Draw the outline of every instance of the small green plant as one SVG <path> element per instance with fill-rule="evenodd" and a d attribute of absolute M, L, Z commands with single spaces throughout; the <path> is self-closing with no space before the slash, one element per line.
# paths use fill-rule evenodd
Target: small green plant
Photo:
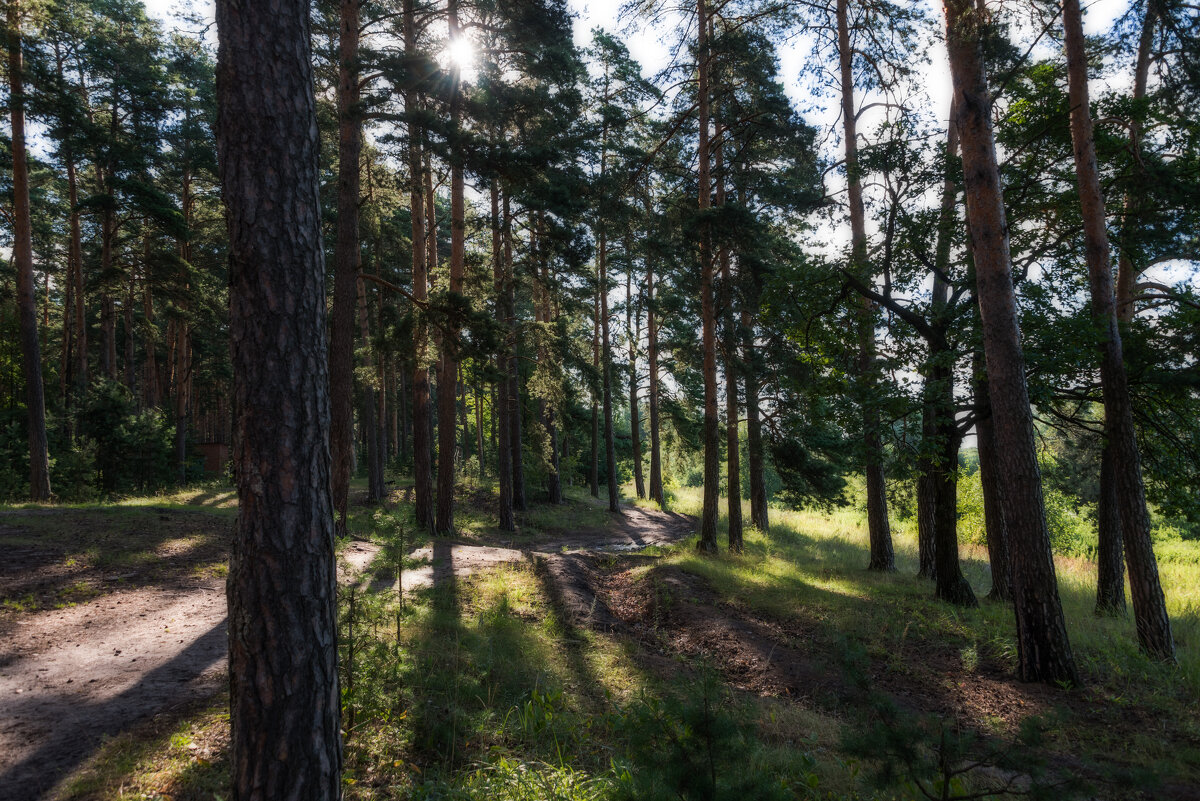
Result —
<path fill-rule="evenodd" d="M 645 693 L 620 713 L 617 730 L 624 735 L 629 746 L 625 760 L 617 766 L 622 798 L 644 801 L 675 799 L 682 801 L 743 801 L 747 799 L 791 799 L 817 792 L 813 775 L 802 767 L 761 769 L 765 751 L 745 713 L 736 707 L 720 675 L 706 667 L 688 692 L 667 692 L 657 696 Z"/>
<path fill-rule="evenodd" d="M 1084 788 L 1076 777 L 1055 775 L 1048 770 L 1042 746 L 1046 725 L 1035 717 L 1024 720 L 1017 742 L 1009 743 L 983 737 L 976 732 L 945 720 L 931 717 L 919 717 L 901 712 L 888 700 L 876 699 L 869 717 L 856 725 L 847 726 L 840 744 L 844 753 L 870 766 L 867 778 L 879 790 L 906 789 L 913 797 L 939 801 L 965 801 L 969 799 L 1020 797 L 1039 799 L 1065 799 L 1073 797 Z"/>

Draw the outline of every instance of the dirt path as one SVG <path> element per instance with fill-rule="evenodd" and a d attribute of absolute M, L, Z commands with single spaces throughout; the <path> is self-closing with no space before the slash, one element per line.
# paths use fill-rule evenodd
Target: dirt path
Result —
<path fill-rule="evenodd" d="M 105 737 L 126 731 L 150 718 L 183 714 L 189 706 L 224 689 L 227 617 L 223 578 L 180 570 L 164 581 L 159 575 L 137 587 L 104 583 L 109 575 L 94 578 L 100 595 L 67 608 L 5 614 L 0 623 L 0 801 L 25 801 L 53 797 L 57 786 L 89 758 Z M 440 541 L 415 553 L 429 564 L 405 574 L 405 589 L 410 590 L 512 561 L 579 550 L 623 551 L 678 541 L 692 532 L 690 518 L 628 507 L 609 530 L 585 531 L 530 544 L 471 544 Z M 28 549 L 30 559 L 13 558 L 0 568 L 0 589 L 25 591 L 33 574 L 63 586 L 77 575 L 61 576 L 50 551 Z M 343 580 L 390 587 L 395 579 L 386 565 L 367 573 L 379 547 L 355 541 L 343 553 Z M 162 529 L 181 519 L 194 526 L 194 519 L 164 513 L 154 524 Z M 162 540 L 149 552 L 170 554 L 173 541 Z M 75 517 L 63 516 L 63 524 L 70 526 Z"/>

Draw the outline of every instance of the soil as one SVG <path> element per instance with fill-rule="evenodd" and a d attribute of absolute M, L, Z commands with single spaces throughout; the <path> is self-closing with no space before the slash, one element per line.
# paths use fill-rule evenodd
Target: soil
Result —
<path fill-rule="evenodd" d="M 87 761 L 106 737 L 183 713 L 225 688 L 226 606 L 223 572 L 234 518 L 189 510 L 147 508 L 116 513 L 66 510 L 20 511 L 0 516 L 0 547 L 6 554 L 0 566 L 0 636 L 0 801 L 27 801 L 55 796 L 56 787 Z M 668 513 L 627 507 L 609 530 L 584 531 L 523 545 L 471 544 L 440 540 L 413 555 L 427 564 L 404 575 L 406 590 L 502 564 L 586 549 L 619 551 L 676 541 L 692 533 L 692 520 Z M 352 542 L 343 553 L 341 581 L 393 585 L 394 575 L 386 564 L 370 575 L 366 571 L 379 549 L 369 542 Z"/>

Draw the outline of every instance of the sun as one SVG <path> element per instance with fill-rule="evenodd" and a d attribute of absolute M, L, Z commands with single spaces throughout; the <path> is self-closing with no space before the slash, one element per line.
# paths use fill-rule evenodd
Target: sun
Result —
<path fill-rule="evenodd" d="M 445 53 L 446 59 L 451 67 L 455 68 L 466 77 L 474 72 L 475 48 L 468 38 L 464 36 L 459 36 L 449 43 Z"/>

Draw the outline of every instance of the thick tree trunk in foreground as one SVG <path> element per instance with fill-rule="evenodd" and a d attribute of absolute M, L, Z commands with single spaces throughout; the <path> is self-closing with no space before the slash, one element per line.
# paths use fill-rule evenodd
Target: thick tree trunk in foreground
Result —
<path fill-rule="evenodd" d="M 862 385 L 863 423 L 862 440 L 865 458 L 864 467 L 870 547 L 869 570 L 894 571 L 894 555 L 887 509 L 886 488 L 883 470 L 879 415 L 874 405 L 875 337 L 875 305 L 868 298 L 862 296 L 858 327 L 860 381 Z M 850 271 L 867 283 L 872 282 L 868 272 L 865 214 L 858 160 L 856 115 L 853 79 L 853 52 L 850 41 L 848 15 L 848 0 L 838 0 L 836 9 L 838 33 L 843 131 L 852 238 Z"/>
<path fill-rule="evenodd" d="M 1095 152 L 1087 78 L 1087 60 L 1079 0 L 1062 0 L 1071 118 L 1071 128 L 1090 282 L 1093 319 L 1101 332 L 1101 378 L 1105 412 L 1105 435 L 1111 454 L 1112 481 L 1116 492 L 1112 493 L 1121 523 L 1139 643 L 1146 652 L 1161 659 L 1174 660 L 1175 648 L 1150 534 L 1150 521 L 1146 501 L 1115 301 L 1111 259 L 1106 224 L 1106 215 Z"/>
<path fill-rule="evenodd" d="M 337 518 L 336 527 L 338 537 L 346 537 L 346 522 L 353 443 L 353 399 L 354 367 L 353 336 L 359 266 L 359 216 L 361 125 L 357 108 L 359 99 L 359 71 L 357 65 L 359 42 L 359 0 L 340 0 L 337 103 L 338 133 L 337 227 L 336 232 L 333 302 L 331 318 L 329 370 L 331 423 L 330 444 L 332 463 L 332 495 Z"/>
<path fill-rule="evenodd" d="M 341 796 L 340 698 L 337 671 L 334 524 L 330 491 L 328 347 L 325 331 L 325 280 L 318 195 L 318 141 L 307 3 L 284 0 L 269 6 L 219 0 L 216 12 L 220 42 L 217 73 L 219 163 L 229 234 L 231 333 L 236 427 L 233 458 L 240 508 L 228 581 L 232 743 L 230 749 L 233 797 L 239 801 L 333 801 Z"/>
<path fill-rule="evenodd" d="M 949 58 L 955 90 L 955 120 L 961 140 L 968 218 L 971 234 L 999 466 L 1005 478 L 1005 519 L 1009 534 L 1018 649 L 1018 675 L 1025 681 L 1080 681 L 1064 624 L 1046 522 L 1015 300 L 1004 206 L 991 122 L 991 101 L 986 82 L 980 35 L 982 23 L 971 0 L 944 0 Z"/>
<path fill-rule="evenodd" d="M 51 495 L 43 386 L 33 271 L 32 228 L 25 137 L 24 92 L 24 71 L 21 34 L 21 15 L 20 0 L 10 0 L 7 11 L 8 40 L 8 62 L 13 165 L 13 245 L 12 256 L 16 272 L 20 337 L 26 393 L 28 440 L 30 459 L 30 498 L 34 501 L 48 501 Z"/>
<path fill-rule="evenodd" d="M 712 554 L 719 552 L 716 538 L 719 498 L 720 452 L 716 365 L 716 314 L 713 292 L 714 271 L 709 226 L 705 222 L 700 228 L 699 257 L 701 273 L 702 365 L 704 396 L 703 444 L 704 450 L 703 475 L 703 500 L 700 535 L 698 550 Z M 698 105 L 699 112 L 698 169 L 698 206 L 701 217 L 706 216 L 711 206 L 708 15 L 707 0 L 697 0 L 698 32 Z"/>
<path fill-rule="evenodd" d="M 984 369 L 982 353 L 976 352 L 973 358 L 974 384 L 973 388 L 976 413 L 977 450 L 983 498 L 987 544 L 991 574 L 991 588 L 987 597 L 995 600 L 1012 601 L 1008 536 L 1003 514 L 1002 481 L 999 473 L 987 377 Z"/>

